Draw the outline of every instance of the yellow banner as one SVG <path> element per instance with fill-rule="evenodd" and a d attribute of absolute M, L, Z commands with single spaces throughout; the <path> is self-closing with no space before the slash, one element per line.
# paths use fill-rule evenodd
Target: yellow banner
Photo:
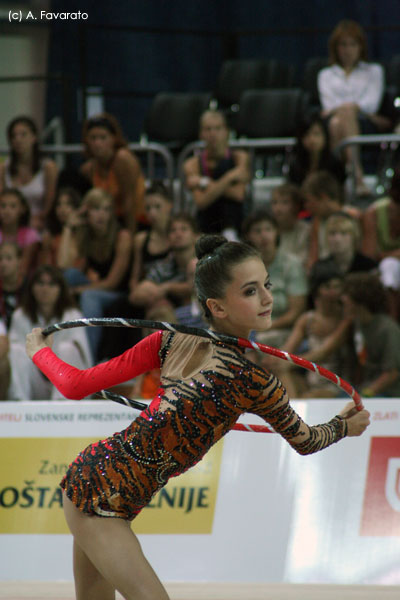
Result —
<path fill-rule="evenodd" d="M 59 483 L 69 464 L 82 449 L 92 442 L 94 438 L 0 438 L 0 454 L 3 458 L 0 474 L 0 534 L 64 534 L 68 532 L 62 509 L 62 492 Z M 137 534 L 211 534 L 217 493 L 223 442 L 219 442 L 207 454 L 201 462 L 184 474 L 171 480 L 133 522 L 132 527 Z"/>

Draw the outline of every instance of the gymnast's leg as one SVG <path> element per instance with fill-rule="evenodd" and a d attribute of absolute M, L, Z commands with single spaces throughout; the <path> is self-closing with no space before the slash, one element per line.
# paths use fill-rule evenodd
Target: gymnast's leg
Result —
<path fill-rule="evenodd" d="M 95 600 L 110 600 L 114 597 L 109 594 L 115 589 L 119 591 L 126 600 L 170 600 L 159 579 L 143 554 L 139 543 L 128 522 L 117 518 L 105 518 L 84 515 L 64 494 L 64 510 L 67 522 L 75 540 L 76 550 L 76 557 L 79 562 L 79 567 L 92 573 L 94 585 L 98 585 L 101 580 L 97 577 L 96 572 L 109 584 L 105 591 L 110 595 L 97 595 Z M 76 600 L 88 600 L 89 596 L 82 593 Z M 82 553 L 87 557 L 86 565 Z"/>
<path fill-rule="evenodd" d="M 75 585 L 76 597 L 77 600 L 115 600 L 115 588 L 109 584 L 91 562 L 75 540 L 74 539 L 73 556 L 73 561 Z"/>

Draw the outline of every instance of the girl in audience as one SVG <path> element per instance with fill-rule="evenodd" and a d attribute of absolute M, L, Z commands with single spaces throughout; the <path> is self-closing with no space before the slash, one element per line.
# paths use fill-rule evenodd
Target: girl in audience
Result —
<path fill-rule="evenodd" d="M 139 223 L 145 221 L 143 207 L 143 202 L 145 183 L 140 164 L 135 155 L 128 149 L 127 144 L 123 137 L 119 123 L 114 116 L 107 113 L 102 113 L 89 119 L 84 123 L 83 132 L 83 140 L 88 160 L 81 166 L 81 171 L 91 183 L 93 187 L 100 188 L 106 191 L 114 198 L 116 215 L 123 225 L 134 231 Z"/>
<path fill-rule="evenodd" d="M 34 121 L 26 116 L 20 116 L 12 120 L 7 127 L 7 136 L 10 148 L 10 156 L 0 167 L 0 192 L 5 188 L 16 188 L 21 191 L 26 198 L 30 208 L 30 225 L 40 231 L 44 226 L 45 220 L 51 208 L 55 194 L 58 169 L 54 161 L 41 155 L 39 148 L 38 130 Z"/>
<path fill-rule="evenodd" d="M 38 260 L 39 264 L 50 264 L 57 265 L 58 251 L 61 239 L 63 228 L 70 226 L 69 220 L 73 213 L 77 211 L 81 203 L 81 197 L 78 191 L 73 188 L 69 187 L 67 188 L 60 188 L 57 193 L 54 204 L 47 218 L 47 225 L 42 235 L 41 248 Z"/>
<path fill-rule="evenodd" d="M 10 348 L 11 382 L 9 397 L 14 400 L 63 399 L 62 395 L 57 390 L 41 373 L 28 358 L 25 351 L 25 341 L 27 333 L 34 327 L 45 327 L 57 322 L 82 318 L 82 314 L 76 307 L 66 282 L 61 272 L 58 268 L 48 265 L 42 265 L 37 268 L 27 286 L 19 306 L 13 314 L 9 334 Z M 86 335 L 86 328 L 74 328 L 68 330 L 64 330 L 55 336 L 53 347 L 67 360 L 76 366 L 90 366 L 92 359 Z"/>
<path fill-rule="evenodd" d="M 344 165 L 341 160 L 337 158 L 331 149 L 329 135 L 325 122 L 317 112 L 313 112 L 304 116 L 298 127 L 297 134 L 297 142 L 290 159 L 288 178 L 289 182 L 299 185 L 303 183 L 307 176 L 314 172 L 322 170 L 330 172 L 339 182 L 343 183 L 346 176 Z"/>
<path fill-rule="evenodd" d="M 15 242 L 22 250 L 20 265 L 20 282 L 25 277 L 34 266 L 40 246 L 40 237 L 38 231 L 28 225 L 30 218 L 30 211 L 28 203 L 22 193 L 16 189 L 4 189 L 0 196 L 0 243 L 9 242 Z"/>
<path fill-rule="evenodd" d="M 300 190 L 297 186 L 290 184 L 283 184 L 273 189 L 270 203 L 271 213 L 278 225 L 281 250 L 295 254 L 301 259 L 303 265 L 305 266 L 309 254 L 310 234 L 310 223 L 304 219 L 299 218 L 299 214 L 303 207 L 303 196 Z"/>
<path fill-rule="evenodd" d="M 127 293 L 132 251 L 132 237 L 129 230 L 121 227 L 116 217 L 112 198 L 105 190 L 93 188 L 84 196 L 81 209 L 70 215 L 68 223 L 63 229 L 59 248 L 58 263 L 65 271 L 65 276 L 74 293 L 80 297 L 80 306 L 85 317 L 104 317 L 104 311 L 113 301 Z M 90 328 L 88 334 L 93 356 L 97 360 L 101 332 L 101 328 Z"/>
<path fill-rule="evenodd" d="M 10 367 L 8 354 L 9 352 L 9 344 L 6 325 L 2 319 L 0 319 L 0 401 L 7 400 L 8 398 L 8 390 L 10 379 Z"/>
<path fill-rule="evenodd" d="M 8 331 L 10 326 L 12 314 L 19 303 L 21 299 L 25 283 L 20 276 L 20 266 L 22 254 L 22 250 L 15 242 L 3 242 L 0 246 L 0 317 L 4 322 Z"/>

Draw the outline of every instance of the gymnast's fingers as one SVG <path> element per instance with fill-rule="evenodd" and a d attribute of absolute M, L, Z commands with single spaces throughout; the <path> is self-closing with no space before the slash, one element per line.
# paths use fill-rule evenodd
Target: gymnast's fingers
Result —
<path fill-rule="evenodd" d="M 26 350 L 28 357 L 32 358 L 35 353 L 39 350 L 43 348 L 51 346 L 52 342 L 52 335 L 46 338 L 44 337 L 40 328 L 33 328 L 31 333 L 27 334 L 26 339 Z"/>

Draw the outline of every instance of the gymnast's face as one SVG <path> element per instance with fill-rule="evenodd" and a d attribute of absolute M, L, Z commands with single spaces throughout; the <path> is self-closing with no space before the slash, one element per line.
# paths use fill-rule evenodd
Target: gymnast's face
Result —
<path fill-rule="evenodd" d="M 232 267 L 231 275 L 232 279 L 225 289 L 225 294 L 223 298 L 207 300 L 207 305 L 213 317 L 213 325 L 217 331 L 241 337 L 247 338 L 251 330 L 264 331 L 270 327 L 273 302 L 270 286 L 269 276 L 262 260 L 256 257 L 244 260 Z"/>

